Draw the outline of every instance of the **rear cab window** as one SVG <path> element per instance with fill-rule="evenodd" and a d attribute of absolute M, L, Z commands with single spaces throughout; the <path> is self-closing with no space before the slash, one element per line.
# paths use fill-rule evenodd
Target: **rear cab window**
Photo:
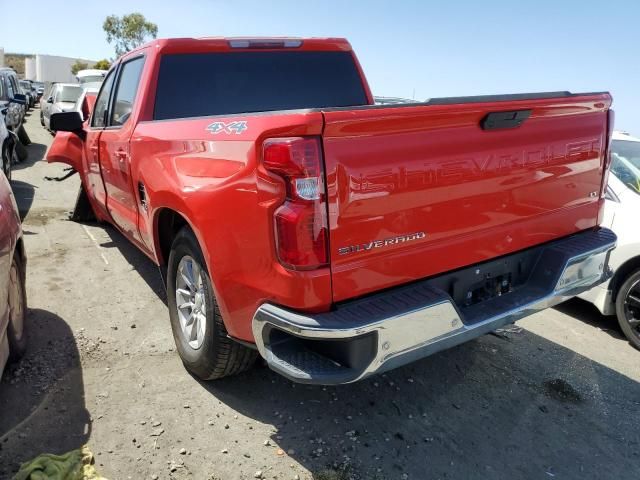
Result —
<path fill-rule="evenodd" d="M 357 106 L 368 104 L 366 92 L 358 69 L 351 52 L 339 51 L 245 51 L 241 52 L 213 52 L 189 54 L 164 54 L 161 58 L 155 101 L 154 119 L 159 120 L 284 110 Z"/>

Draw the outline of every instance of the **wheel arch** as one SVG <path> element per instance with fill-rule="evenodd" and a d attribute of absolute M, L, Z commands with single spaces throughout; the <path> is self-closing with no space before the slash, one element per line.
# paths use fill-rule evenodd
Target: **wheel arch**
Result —
<path fill-rule="evenodd" d="M 162 267 L 166 268 L 172 244 L 175 237 L 182 227 L 187 226 L 194 230 L 187 216 L 178 210 L 171 207 L 159 207 L 155 213 L 154 220 L 154 246 L 158 262 Z"/>

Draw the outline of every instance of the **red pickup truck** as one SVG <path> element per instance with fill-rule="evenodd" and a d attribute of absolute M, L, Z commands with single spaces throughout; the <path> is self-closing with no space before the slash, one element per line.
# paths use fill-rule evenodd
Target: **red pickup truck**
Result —
<path fill-rule="evenodd" d="M 376 106 L 357 59 L 345 39 L 158 39 L 125 55 L 112 65 L 87 121 L 77 111 L 52 115 L 52 129 L 58 131 L 47 160 L 70 164 L 82 177 L 81 204 L 99 220 L 112 223 L 156 264 L 165 275 L 171 323 L 178 351 L 187 369 L 205 380 L 245 371 L 260 353 L 271 368 L 297 382 L 329 384 L 352 382 L 472 339 L 593 287 L 609 276 L 608 257 L 617 240 L 611 231 L 600 227 L 612 119 L 610 94 L 564 92 L 433 99 L 423 103 Z"/>

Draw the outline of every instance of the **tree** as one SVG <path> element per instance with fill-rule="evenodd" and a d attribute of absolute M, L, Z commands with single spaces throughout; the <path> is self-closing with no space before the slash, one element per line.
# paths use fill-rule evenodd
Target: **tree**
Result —
<path fill-rule="evenodd" d="M 143 44 L 150 38 L 156 38 L 158 29 L 157 25 L 148 21 L 141 13 L 132 13 L 121 17 L 115 15 L 111 15 L 106 18 L 103 24 L 103 29 L 107 36 L 107 41 L 114 44 L 116 55 L 120 56 L 137 47 Z"/>
<path fill-rule="evenodd" d="M 71 67 L 71 71 L 73 75 L 75 75 L 81 70 L 87 69 L 88 67 L 88 63 L 80 61 L 81 60 L 76 60 L 76 61 Z"/>
<path fill-rule="evenodd" d="M 109 69 L 111 65 L 110 61 L 106 59 L 103 59 L 98 61 L 94 64 L 93 68 L 100 70 L 109 70 Z"/>

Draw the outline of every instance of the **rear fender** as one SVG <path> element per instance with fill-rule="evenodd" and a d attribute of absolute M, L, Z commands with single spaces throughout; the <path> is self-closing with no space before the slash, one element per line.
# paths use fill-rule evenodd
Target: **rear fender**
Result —
<path fill-rule="evenodd" d="M 51 145 L 46 156 L 47 163 L 64 163 L 72 167 L 78 172 L 82 172 L 83 143 L 81 139 L 77 134 L 69 132 L 57 132 Z"/>

